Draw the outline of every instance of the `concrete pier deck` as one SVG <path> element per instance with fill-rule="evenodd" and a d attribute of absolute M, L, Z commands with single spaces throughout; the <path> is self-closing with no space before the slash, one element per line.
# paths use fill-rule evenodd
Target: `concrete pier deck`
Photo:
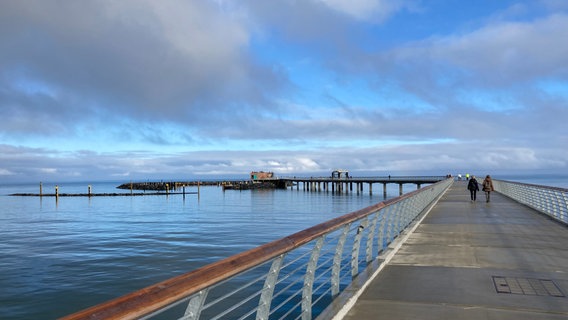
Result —
<path fill-rule="evenodd" d="M 374 319 L 464 319 L 568 319 L 568 228 L 524 206 L 493 191 L 490 202 L 486 204 L 483 192 L 478 193 L 476 202 L 471 202 L 464 181 L 457 181 L 444 195 L 402 246 L 389 263 L 372 281 L 343 319 L 351 320 Z"/>

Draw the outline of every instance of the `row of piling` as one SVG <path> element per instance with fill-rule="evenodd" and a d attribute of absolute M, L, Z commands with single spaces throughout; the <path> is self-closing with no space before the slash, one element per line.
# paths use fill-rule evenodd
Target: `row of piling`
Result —
<path fill-rule="evenodd" d="M 297 190 L 301 189 L 300 188 L 300 183 L 303 183 L 303 191 L 328 191 L 331 184 L 331 192 L 345 193 L 353 192 L 354 184 L 356 189 L 356 193 L 358 194 L 363 192 L 364 183 L 368 183 L 368 189 L 371 196 L 373 193 L 373 183 L 369 182 L 338 181 L 337 182 L 317 181 L 299 181 L 295 183 Z M 387 192 L 387 182 L 381 182 L 383 186 L 383 194 L 386 198 Z M 399 195 L 403 195 L 403 183 L 397 183 L 399 186 Z M 417 189 L 421 189 L 421 183 L 416 183 Z"/>
<path fill-rule="evenodd" d="M 130 188 L 130 193 L 93 193 L 91 184 L 87 186 L 87 193 L 60 193 L 59 186 L 55 185 L 54 189 L 54 193 L 43 193 L 43 185 L 41 181 L 39 184 L 39 193 L 15 193 L 10 196 L 26 196 L 49 197 L 57 197 L 55 198 L 64 197 L 89 197 L 112 196 L 133 196 L 156 195 L 160 195 L 181 194 L 185 197 L 186 194 L 195 194 L 200 195 L 200 183 L 197 184 L 197 192 L 186 192 L 185 185 L 181 186 L 182 192 L 174 192 L 181 187 L 179 186 L 175 186 L 172 191 L 169 186 L 169 184 L 166 184 L 163 190 L 161 189 L 153 189 L 157 190 L 165 191 L 163 192 L 134 192 L 134 190 L 142 190 L 138 189 Z"/>

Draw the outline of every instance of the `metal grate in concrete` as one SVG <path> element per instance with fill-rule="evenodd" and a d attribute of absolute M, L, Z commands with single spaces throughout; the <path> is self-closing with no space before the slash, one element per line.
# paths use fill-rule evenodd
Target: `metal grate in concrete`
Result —
<path fill-rule="evenodd" d="M 527 295 L 546 296 L 561 297 L 565 297 L 565 296 L 553 280 L 547 279 L 521 278 L 515 277 L 492 276 L 497 293 L 503 293 Z"/>

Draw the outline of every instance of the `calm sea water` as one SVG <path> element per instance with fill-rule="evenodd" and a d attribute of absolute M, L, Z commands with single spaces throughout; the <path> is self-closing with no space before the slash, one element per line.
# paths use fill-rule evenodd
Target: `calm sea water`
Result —
<path fill-rule="evenodd" d="M 0 185 L 0 319 L 54 319 L 192 270 L 207 264 L 307 228 L 330 219 L 384 200 L 381 186 L 374 186 L 375 195 L 369 195 L 367 188 L 361 193 L 336 194 L 329 192 L 306 192 L 302 190 L 224 191 L 218 187 L 200 187 L 200 194 L 160 196 L 121 197 L 60 197 L 58 201 L 51 197 L 12 197 L 11 193 L 39 193 L 39 184 Z M 58 185 L 60 193 L 87 193 L 87 183 L 63 183 Z M 568 188 L 568 177 L 540 181 L 502 177 L 504 179 L 551 185 Z M 126 192 L 115 188 L 119 183 L 92 183 L 92 193 Z M 389 185 L 387 198 L 398 196 L 398 185 Z M 53 193 L 55 185 L 43 183 L 43 193 Z M 406 184 L 403 192 L 414 190 L 415 185 Z M 197 188 L 185 188 L 189 193 Z"/>

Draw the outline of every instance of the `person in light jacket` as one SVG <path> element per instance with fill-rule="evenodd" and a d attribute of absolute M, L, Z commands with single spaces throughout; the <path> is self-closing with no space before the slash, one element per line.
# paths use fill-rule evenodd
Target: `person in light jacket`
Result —
<path fill-rule="evenodd" d="M 471 177 L 469 180 L 467 188 L 470 192 L 471 197 L 471 201 L 476 201 L 476 192 L 479 191 L 479 186 L 477 181 L 475 178 L 475 176 L 471 176 Z"/>
<path fill-rule="evenodd" d="M 486 202 L 490 202 L 490 195 L 491 191 L 494 191 L 494 189 L 491 177 L 489 176 L 491 175 L 487 175 L 483 181 L 482 184 L 482 189 L 485 193 L 486 197 Z"/>

